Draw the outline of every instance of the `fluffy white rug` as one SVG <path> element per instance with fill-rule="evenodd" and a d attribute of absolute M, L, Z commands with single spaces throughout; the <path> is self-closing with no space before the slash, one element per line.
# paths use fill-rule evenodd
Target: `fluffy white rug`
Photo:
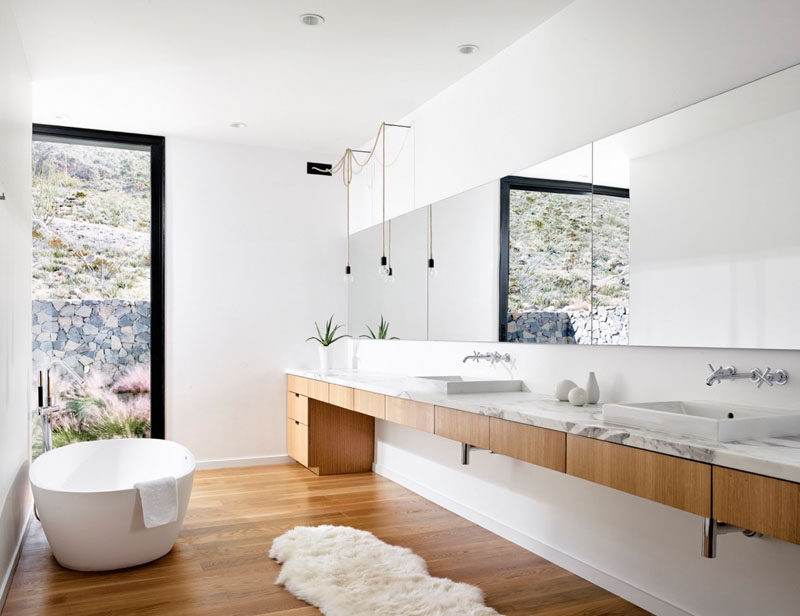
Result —
<path fill-rule="evenodd" d="M 269 556 L 283 565 L 275 584 L 281 584 L 295 596 L 317 607 L 327 616 L 499 616 L 496 611 L 484 605 L 482 591 L 475 586 L 429 575 L 424 560 L 409 549 L 390 545 L 380 540 L 370 533 L 349 527 L 324 525 L 315 527 L 297 527 L 274 539 Z"/>

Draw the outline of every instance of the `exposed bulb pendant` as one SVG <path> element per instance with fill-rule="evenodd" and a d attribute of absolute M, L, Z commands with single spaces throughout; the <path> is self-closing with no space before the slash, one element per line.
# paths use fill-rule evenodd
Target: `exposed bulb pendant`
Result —
<path fill-rule="evenodd" d="M 382 122 L 380 129 L 380 133 L 382 148 L 382 158 L 381 162 L 382 178 L 382 222 L 381 226 L 382 242 L 382 253 L 378 273 L 384 276 L 390 276 L 390 268 L 386 253 L 386 123 Z"/>
<path fill-rule="evenodd" d="M 346 262 L 345 271 L 343 279 L 346 284 L 352 283 L 354 279 L 350 263 L 350 185 L 352 178 L 352 150 L 348 148 L 345 153 L 345 162 L 343 166 L 343 177 L 346 189 Z"/>
<path fill-rule="evenodd" d="M 346 260 L 344 276 L 344 282 L 349 283 L 353 282 L 353 275 L 350 260 L 350 187 L 354 173 L 354 166 L 364 170 L 373 158 L 377 156 L 379 140 L 381 144 L 383 157 L 381 162 L 382 176 L 382 221 L 381 225 L 382 241 L 382 252 L 378 269 L 380 275 L 386 277 L 392 276 L 390 257 L 387 257 L 386 242 L 386 127 L 391 126 L 410 130 L 411 126 L 395 124 L 388 124 L 384 121 L 380 126 L 371 149 L 367 151 L 348 148 L 339 160 L 332 167 L 320 168 L 312 167 L 314 171 L 332 175 L 341 171 L 346 189 Z M 368 155 L 362 162 L 355 156 L 355 152 L 361 152 Z"/>
<path fill-rule="evenodd" d="M 395 278 L 393 275 L 393 269 L 391 265 L 391 219 L 388 222 L 388 240 L 387 244 L 388 248 L 388 257 L 387 261 L 388 263 L 384 278 L 384 282 L 389 283 L 395 283 Z"/>
<path fill-rule="evenodd" d="M 432 207 L 432 203 L 429 207 L 429 221 L 428 232 L 429 238 L 429 252 L 427 264 L 429 278 L 435 278 L 438 272 L 437 271 L 433 255 L 433 228 Z"/>

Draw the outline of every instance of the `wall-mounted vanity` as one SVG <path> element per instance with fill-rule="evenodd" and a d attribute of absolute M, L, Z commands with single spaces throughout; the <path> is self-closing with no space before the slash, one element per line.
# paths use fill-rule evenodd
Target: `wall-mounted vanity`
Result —
<path fill-rule="evenodd" d="M 402 339 L 429 340 L 782 349 L 800 349 L 800 209 L 794 180 L 800 167 L 800 66 L 796 66 L 720 95 L 586 145 L 452 197 L 396 217 L 389 224 L 394 283 L 387 284 L 374 268 L 381 244 L 380 224 L 352 235 L 352 262 L 356 278 L 350 289 L 348 324 L 351 335 L 360 335 L 382 315 L 391 323 L 390 334 Z M 432 246 L 438 276 L 428 277 L 427 260 Z"/>
<path fill-rule="evenodd" d="M 474 394 L 445 394 L 423 378 L 356 372 L 317 372 L 292 370 L 288 376 L 288 411 L 289 455 L 318 475 L 371 470 L 374 419 L 396 423 L 572 476 L 692 513 L 717 523 L 722 522 L 800 545 L 800 448 L 777 446 L 772 442 L 723 443 L 668 435 L 655 431 L 624 428 L 603 422 L 597 406 L 576 408 L 547 396 L 528 392 L 510 392 Z M 705 537 L 704 555 L 713 556 L 713 535 Z"/>

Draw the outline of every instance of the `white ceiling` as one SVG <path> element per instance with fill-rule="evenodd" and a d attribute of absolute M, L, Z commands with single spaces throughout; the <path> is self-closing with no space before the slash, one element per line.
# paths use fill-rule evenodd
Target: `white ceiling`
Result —
<path fill-rule="evenodd" d="M 368 140 L 381 120 L 396 121 L 568 5 L 568 0 L 318 0 L 14 0 L 14 8 L 34 83 L 34 122 L 180 136 L 335 153 Z M 306 11 L 322 14 L 327 22 L 319 27 L 303 26 L 297 17 Z M 477 43 L 482 51 L 472 55 L 458 54 L 455 47 L 464 43 Z M 238 120 L 248 123 L 248 129 L 233 129 L 227 125 Z"/>

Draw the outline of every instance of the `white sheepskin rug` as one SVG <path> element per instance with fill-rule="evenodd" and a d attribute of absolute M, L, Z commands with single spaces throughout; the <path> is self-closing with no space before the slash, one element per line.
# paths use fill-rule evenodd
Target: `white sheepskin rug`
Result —
<path fill-rule="evenodd" d="M 282 585 L 295 596 L 317 607 L 327 616 L 499 616 L 496 611 L 484 605 L 482 591 L 475 586 L 429 575 L 425 561 L 410 549 L 387 544 L 368 532 L 348 527 L 324 525 L 315 527 L 297 527 L 274 539 L 269 556 L 283 565 L 275 583 Z"/>

